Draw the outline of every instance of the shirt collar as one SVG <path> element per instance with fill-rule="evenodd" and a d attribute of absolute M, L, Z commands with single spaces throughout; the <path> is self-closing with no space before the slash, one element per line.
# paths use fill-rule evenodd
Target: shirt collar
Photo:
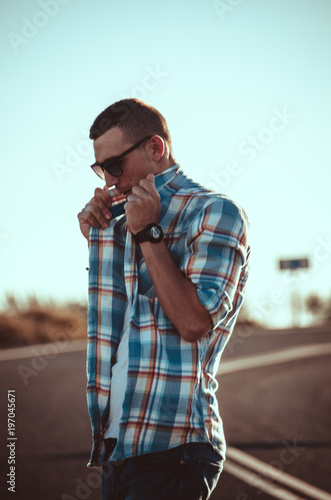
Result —
<path fill-rule="evenodd" d="M 160 193 L 167 184 L 174 179 L 177 174 L 179 170 L 179 166 L 180 165 L 176 164 L 167 169 L 161 173 L 155 176 L 155 185 L 158 192 Z"/>

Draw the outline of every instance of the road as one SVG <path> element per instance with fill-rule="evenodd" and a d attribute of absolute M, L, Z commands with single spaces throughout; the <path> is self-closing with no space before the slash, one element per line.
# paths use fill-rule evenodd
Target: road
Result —
<path fill-rule="evenodd" d="M 228 445 L 227 460 L 217 488 L 212 496 L 213 500 L 225 499 L 244 500 L 280 498 L 284 500 L 331 498 L 331 412 L 330 355 L 331 329 L 322 328 L 281 331 L 255 330 L 251 328 L 238 329 L 225 350 L 220 366 L 218 397 Z M 101 500 L 99 472 L 86 467 L 90 449 L 90 428 L 85 399 L 85 353 L 84 342 L 35 347 L 31 355 L 24 349 L 14 351 L 14 359 L 0 359 L 1 392 L 0 397 L 1 448 L 0 455 L 1 476 L 0 495 L 2 499 L 49 500 Z M 7 446 L 7 390 L 15 390 L 16 417 L 15 466 L 16 494 L 7 491 L 6 476 L 9 472 L 7 461 L 11 449 Z M 7 351 L 7 357 L 12 358 L 12 351 Z"/>
<path fill-rule="evenodd" d="M 242 369 L 226 373 L 219 378 L 218 398 L 229 449 L 227 462 L 236 466 L 240 463 L 232 460 L 231 448 L 237 449 L 309 484 L 331 493 L 331 398 L 330 377 L 331 373 L 330 354 L 324 354 L 281 363 L 269 364 L 251 369 Z M 293 352 L 294 347 L 298 352 L 302 346 L 308 346 L 312 351 L 315 344 L 330 345 L 331 335 L 327 329 L 303 332 L 290 331 L 285 333 L 257 332 L 240 344 L 233 341 L 235 358 L 242 359 L 243 364 L 249 355 L 259 353 L 262 361 L 267 358 L 266 353 L 286 350 Z M 250 486 L 248 482 L 239 479 L 225 466 L 218 488 L 214 495 L 214 500 L 226 498 L 240 500 L 276 498 L 269 493 L 272 486 L 277 486 L 277 481 L 271 480 L 271 485 Z M 263 479 L 262 475 L 251 469 L 245 478 L 257 481 Z M 231 343 L 223 358 L 224 366 L 232 361 Z M 298 498 L 313 498 L 302 493 L 296 492 Z M 284 492 L 278 498 L 287 499 Z M 282 487 L 291 492 L 290 486 Z M 328 350 L 323 346 L 322 352 Z M 257 477 L 251 477 L 254 472 Z"/>

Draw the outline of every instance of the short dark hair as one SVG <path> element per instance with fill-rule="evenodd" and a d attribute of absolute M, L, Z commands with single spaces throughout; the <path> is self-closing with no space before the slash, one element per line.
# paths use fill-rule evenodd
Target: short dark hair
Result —
<path fill-rule="evenodd" d="M 161 113 L 152 106 L 136 98 L 127 98 L 116 102 L 108 107 L 98 115 L 91 127 L 89 137 L 93 140 L 97 139 L 113 127 L 119 127 L 122 131 L 126 140 L 136 142 L 148 135 L 158 135 L 162 137 L 166 144 L 169 150 L 169 156 L 173 160 L 172 143 L 166 120 Z"/>

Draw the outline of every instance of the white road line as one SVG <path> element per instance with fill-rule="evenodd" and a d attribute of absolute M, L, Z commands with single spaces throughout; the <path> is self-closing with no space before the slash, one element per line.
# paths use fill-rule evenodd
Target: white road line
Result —
<path fill-rule="evenodd" d="M 262 478 L 250 471 L 227 460 L 224 464 L 224 471 L 227 472 L 253 487 L 256 487 L 258 491 L 261 490 L 269 495 L 282 500 L 303 500 L 303 497 L 300 497 Z"/>
<path fill-rule="evenodd" d="M 307 357 L 312 357 L 320 355 L 327 355 L 331 354 L 331 343 L 320 343 L 303 346 L 297 346 L 290 348 L 286 348 L 274 351 L 268 351 L 253 355 L 242 356 L 238 358 L 221 360 L 220 366 L 218 370 L 217 375 L 229 373 L 236 371 L 295 360 Z M 47 351 L 47 347 L 52 345 L 59 346 L 58 351 L 63 353 L 70 352 L 77 352 L 86 350 L 86 339 L 68 341 L 68 345 L 62 346 L 63 341 L 20 347 L 0 350 L 0 361 L 6 361 L 33 357 Z"/>
<path fill-rule="evenodd" d="M 83 351 L 86 350 L 87 341 L 84 338 L 79 340 L 69 340 L 71 341 L 60 340 L 57 342 L 40 344 L 28 346 L 6 349 L 0 351 L 0 361 L 7 361 L 46 355 L 54 352 L 54 347 L 57 351 L 57 353 L 62 353 Z M 53 347 L 53 350 L 48 350 L 50 346 Z"/>
<path fill-rule="evenodd" d="M 310 334 L 310 335 L 314 334 L 331 333 L 331 327 L 327 325 L 322 326 L 310 327 L 299 327 L 295 329 L 289 328 L 291 329 L 266 329 L 260 328 L 262 329 L 256 328 L 256 329 L 252 327 L 253 332 L 251 337 L 260 336 L 264 336 L 264 337 L 268 336 L 287 335 L 285 336 L 292 335 L 299 335 Z M 240 324 L 237 328 L 238 332 L 242 329 L 244 330 L 248 328 L 244 324 L 241 328 Z"/>
<path fill-rule="evenodd" d="M 331 500 L 331 495 L 328 493 L 280 470 L 236 448 L 229 447 L 227 450 L 227 457 L 236 462 L 262 475 L 307 495 L 316 500 Z"/>
<path fill-rule="evenodd" d="M 243 356 L 232 359 L 221 360 L 217 375 L 221 375 L 232 372 L 274 364 L 286 362 L 304 358 L 306 358 L 323 355 L 331 355 L 331 343 L 319 343 L 317 344 L 313 344 L 302 346 L 298 346 L 271 351 L 263 352 L 259 354 Z"/>

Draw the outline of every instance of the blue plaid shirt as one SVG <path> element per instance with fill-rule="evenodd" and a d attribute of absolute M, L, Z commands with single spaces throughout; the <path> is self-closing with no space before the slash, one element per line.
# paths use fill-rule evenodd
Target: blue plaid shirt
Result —
<path fill-rule="evenodd" d="M 212 317 L 213 327 L 209 333 L 198 341 L 191 343 L 184 340 L 162 310 L 140 249 L 127 229 L 125 214 L 112 219 L 109 227 L 105 229 L 91 228 L 89 240 L 89 289 L 87 375 L 87 398 L 93 434 L 93 448 L 88 466 L 100 466 L 108 460 L 116 461 L 143 454 L 161 451 L 189 442 L 209 442 L 225 459 L 225 441 L 215 393 L 217 389 L 216 375 L 222 352 L 232 332 L 244 295 L 248 271 L 247 217 L 242 209 L 227 197 L 207 190 L 187 177 L 177 165 L 154 177 L 161 200 L 161 213 L 159 222 L 165 235 L 165 242 L 177 266 L 196 286 L 199 299 Z M 110 454 L 104 434 L 110 411 L 110 387 L 112 367 L 116 359 L 116 353 L 122 334 L 124 314 L 127 304 L 131 309 L 129 337 L 129 352 L 127 382 L 116 448 Z"/>

